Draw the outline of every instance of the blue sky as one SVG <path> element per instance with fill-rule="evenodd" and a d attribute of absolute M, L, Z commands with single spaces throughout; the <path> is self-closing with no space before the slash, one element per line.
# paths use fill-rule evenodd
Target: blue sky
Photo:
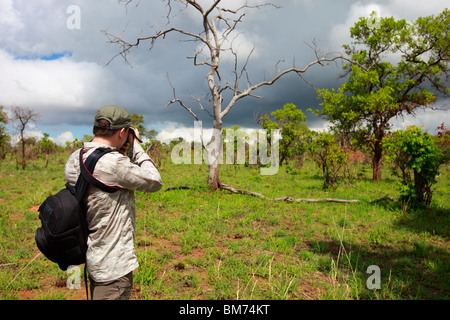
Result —
<path fill-rule="evenodd" d="M 178 105 L 163 108 L 173 98 L 167 75 L 176 89 L 177 97 L 183 99 L 201 118 L 206 127 L 213 122 L 192 97 L 202 97 L 208 92 L 204 68 L 194 67 L 188 58 L 197 48 L 197 44 L 180 41 L 180 37 L 168 36 L 150 51 L 146 43 L 128 55 L 129 64 L 119 57 L 108 63 L 120 48 L 110 44 L 101 29 L 133 42 L 136 37 L 150 34 L 166 25 L 167 8 L 162 1 L 133 1 L 127 6 L 116 0 L 44 0 L 40 1 L 18 0 L 0 0 L 0 68 L 2 72 L 0 79 L 0 104 L 7 108 L 14 106 L 29 107 L 41 115 L 33 128 L 27 130 L 29 135 L 42 136 L 44 132 L 59 143 L 91 133 L 94 112 L 104 104 L 118 104 L 132 112 L 144 115 L 146 128 L 158 130 L 161 140 L 170 139 L 178 128 L 194 128 L 194 118 Z M 381 16 L 391 16 L 412 20 L 422 16 L 439 13 L 448 5 L 448 1 L 438 0 L 368 0 L 275 0 L 281 9 L 269 8 L 248 12 L 237 29 L 239 52 L 243 58 L 254 47 L 248 67 L 251 80 L 256 83 L 275 73 L 278 60 L 282 69 L 290 67 L 294 58 L 297 66 L 303 66 L 316 58 L 309 45 L 314 39 L 324 52 L 342 51 L 342 44 L 349 43 L 349 28 L 362 16 L 367 16 L 374 10 Z M 258 111 L 272 112 L 287 103 L 293 103 L 303 110 L 320 108 L 315 91 L 297 76 L 288 76 L 272 86 L 260 91 L 263 99 L 247 98 L 239 102 L 224 120 L 224 126 L 238 125 L 243 128 L 256 127 L 254 113 Z M 342 82 L 339 78 L 341 66 L 330 65 L 310 69 L 304 76 L 318 88 L 337 88 Z M 449 100 L 438 102 L 448 110 L 423 113 L 415 118 L 393 120 L 395 126 L 401 128 L 409 124 L 422 124 L 431 131 L 443 121 L 449 121 L 448 111 Z M 198 20 L 191 10 L 171 19 L 179 27 L 197 31 Z M 314 129 L 325 129 L 327 124 L 311 114 L 306 113 L 308 126 Z M 225 77 L 233 74 L 225 72 L 230 65 L 225 55 L 223 73 Z M 71 5 L 79 9 L 79 17 L 74 17 Z M 243 0 L 226 0 L 233 5 L 240 5 Z M 79 18 L 79 25 L 73 25 L 74 18 Z M 260 0 L 254 0 L 250 3 L 260 3 Z M 203 3 L 211 0 L 199 0 Z"/>
<path fill-rule="evenodd" d="M 14 59 L 19 60 L 42 60 L 47 61 L 56 60 L 64 57 L 67 56 L 69 57 L 72 56 L 72 52 L 68 52 L 64 51 L 65 52 L 54 52 L 47 55 L 41 55 L 21 56 L 15 56 Z"/>

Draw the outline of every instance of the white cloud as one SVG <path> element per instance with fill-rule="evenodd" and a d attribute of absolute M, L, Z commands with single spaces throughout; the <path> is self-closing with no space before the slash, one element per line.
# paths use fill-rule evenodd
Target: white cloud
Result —
<path fill-rule="evenodd" d="M 32 137 L 36 138 L 37 141 L 41 140 L 43 136 L 43 133 L 39 130 L 29 130 L 23 135 L 27 138 Z"/>
<path fill-rule="evenodd" d="M 415 125 L 416 126 L 421 127 L 426 131 L 433 135 L 437 133 L 436 128 L 444 122 L 447 128 L 450 122 L 449 108 L 450 104 L 450 99 L 442 101 L 437 107 L 441 109 L 433 110 L 429 109 L 425 110 L 420 110 L 416 112 L 416 116 L 411 115 L 407 115 L 403 117 L 394 118 L 390 121 L 393 130 L 405 130 L 409 126 Z"/>
<path fill-rule="evenodd" d="M 10 32 L 14 32 L 23 29 L 24 25 L 21 20 L 19 12 L 14 8 L 12 0 L 0 0 L 0 8 L 1 6 L 0 15 L 0 23 L 1 29 L 6 29 Z"/>
<path fill-rule="evenodd" d="M 259 52 L 263 47 L 263 42 L 258 35 L 246 33 L 242 33 L 236 30 L 234 30 L 225 36 L 226 38 L 222 38 L 223 43 L 221 47 L 222 50 L 220 54 L 220 58 L 221 62 L 235 63 L 235 53 L 239 64 L 244 64 L 247 58 L 251 54 L 252 59 L 258 58 L 260 56 Z M 196 51 L 200 53 L 200 57 L 197 63 L 201 62 L 202 57 L 205 61 L 209 61 L 210 55 L 207 48 L 203 43 L 197 47 Z M 218 33 L 223 35 L 224 29 Z"/>
<path fill-rule="evenodd" d="M 389 16 L 388 9 L 387 11 L 385 7 L 375 3 L 364 4 L 359 1 L 353 4 L 352 4 L 345 21 L 341 23 L 334 25 L 331 29 L 330 35 L 329 37 L 330 41 L 330 45 L 336 50 L 341 49 L 342 44 L 348 44 L 351 42 L 350 33 L 350 28 L 358 21 L 360 17 L 369 17 L 374 10 L 379 18 L 380 17 Z"/>
<path fill-rule="evenodd" d="M 24 134 L 24 138 L 30 138 L 35 137 L 38 141 L 44 136 L 41 130 L 37 129 L 34 123 L 28 123 L 25 129 Z M 20 133 L 16 130 L 15 129 L 11 135 L 11 141 L 13 145 L 17 144 L 20 140 Z"/>
<path fill-rule="evenodd" d="M 38 129 L 34 123 L 29 123 L 26 128 L 24 132 L 24 137 L 27 138 L 34 137 L 37 141 L 41 140 L 44 136 L 42 130 Z M 71 131 L 67 131 L 60 134 L 55 138 L 53 137 L 49 137 L 50 140 L 59 145 L 65 146 L 66 142 L 72 142 L 75 138 L 72 132 Z M 17 144 L 20 140 L 20 134 L 15 131 L 12 134 L 12 143 L 13 145 Z"/>
<path fill-rule="evenodd" d="M 197 123 L 193 121 L 193 125 L 191 127 L 185 126 L 179 123 L 171 122 L 166 122 L 163 129 L 159 133 L 156 138 L 161 141 L 168 143 L 172 140 L 178 139 L 180 136 L 184 140 L 189 142 L 196 141 L 200 141 L 200 132 L 201 132 Z M 212 129 L 203 129 L 203 141 L 210 141 L 213 131 Z"/>
<path fill-rule="evenodd" d="M 169 122 L 164 125 L 164 129 L 157 135 L 157 139 L 163 142 L 168 143 L 181 137 L 185 141 L 190 142 L 194 141 L 197 142 L 201 142 L 201 132 L 200 128 L 196 122 L 193 123 L 192 127 L 185 126 L 181 124 L 173 122 Z M 203 142 L 207 144 L 211 139 L 215 130 L 211 128 L 203 128 Z M 241 127 L 237 130 L 243 132 L 249 137 L 252 137 L 253 134 L 256 134 L 256 130 L 263 130 L 259 129 Z M 226 139 L 226 136 L 223 138 Z"/>
<path fill-rule="evenodd" d="M 348 44 L 351 42 L 350 33 L 350 28 L 358 21 L 360 17 L 369 17 L 373 10 L 376 12 L 378 17 L 393 17 L 396 19 L 404 19 L 408 21 L 412 21 L 420 17 L 426 16 L 439 13 L 446 8 L 445 1 L 439 0 L 431 0 L 427 1 L 417 0 L 390 0 L 392 1 L 379 3 L 378 1 L 369 2 L 369 3 L 358 1 L 351 5 L 350 9 L 344 22 L 336 24 L 331 28 L 329 37 L 330 45 L 335 49 L 341 49 L 342 44 Z"/>
<path fill-rule="evenodd" d="M 16 105 L 23 106 L 52 108 L 64 106 L 72 108 L 81 108 L 93 100 L 95 100 L 96 89 L 94 89 L 102 75 L 105 71 L 94 63 L 82 62 L 75 62 L 65 58 L 50 61 L 40 60 L 29 60 L 15 59 L 11 55 L 0 49 L 0 65 L 3 74 L 8 76 L 0 77 L 0 87 L 2 87 L 2 92 L 1 103 L 5 105 Z"/>
<path fill-rule="evenodd" d="M 444 10 L 448 6 L 448 2 L 440 0 L 429 0 L 425 1 L 419 0 L 392 0 L 382 7 L 382 14 L 384 16 L 393 16 L 398 19 L 414 20 L 420 17 L 426 16 L 434 14 L 435 15 L 439 13 Z M 386 15 L 383 11 L 386 10 Z"/>
<path fill-rule="evenodd" d="M 260 55 L 259 53 L 263 46 L 263 42 L 258 35 L 254 34 L 244 33 L 240 33 L 237 31 L 232 31 L 228 37 L 227 41 L 225 41 L 225 48 L 232 48 L 234 52 L 238 55 L 238 61 L 241 61 L 243 64 L 247 58 L 251 54 L 251 59 L 257 59 Z M 222 60 L 230 62 L 234 62 L 234 57 L 230 50 L 227 50 L 223 56 Z"/>
<path fill-rule="evenodd" d="M 44 123 L 85 123 L 88 115 L 92 115 L 95 110 L 105 104 L 116 104 L 128 107 L 135 105 L 148 105 L 142 95 L 146 87 L 137 87 L 126 77 L 121 78 L 110 69 L 93 62 L 82 61 L 78 62 L 67 56 L 55 60 L 27 59 L 16 59 L 10 54 L 0 48 L 0 68 L 2 72 L 0 79 L 0 87 L 2 91 L 0 98 L 0 104 L 6 107 L 15 106 L 26 107 L 34 110 L 41 115 L 39 122 Z M 140 92 L 136 92 L 136 88 L 139 88 Z M 134 114 L 138 111 L 130 110 Z"/>
<path fill-rule="evenodd" d="M 59 135 L 58 136 L 56 139 L 53 139 L 55 143 L 59 145 L 63 145 L 63 147 L 66 143 L 67 142 L 72 142 L 74 139 L 73 133 L 69 131 L 67 131 Z"/>
<path fill-rule="evenodd" d="M 158 134 L 156 138 L 161 141 L 168 143 L 172 140 L 179 138 L 177 137 L 182 137 L 183 139 L 187 139 L 187 138 L 192 136 L 192 135 L 188 128 L 181 128 L 181 125 L 177 123 L 169 122 L 170 123 L 166 123 L 164 129 L 161 130 Z"/>

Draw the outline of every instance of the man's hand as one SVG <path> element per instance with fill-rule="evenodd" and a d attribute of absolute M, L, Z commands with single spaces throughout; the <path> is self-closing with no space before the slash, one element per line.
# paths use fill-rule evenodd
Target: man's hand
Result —
<path fill-rule="evenodd" d="M 129 146 L 133 146 L 133 145 L 135 138 L 140 139 L 140 135 L 138 130 L 134 128 L 130 127 L 128 132 L 128 136 L 127 139 L 124 144 L 119 150 L 119 154 L 120 153 L 124 155 L 127 155 L 127 151 Z"/>
<path fill-rule="evenodd" d="M 123 155 L 127 155 L 127 150 L 129 146 L 130 145 L 128 139 L 118 151 L 120 153 Z"/>
<path fill-rule="evenodd" d="M 128 140 L 130 144 L 133 144 L 134 142 L 134 138 L 140 139 L 140 135 L 138 130 L 132 127 L 129 128 L 129 133 Z"/>

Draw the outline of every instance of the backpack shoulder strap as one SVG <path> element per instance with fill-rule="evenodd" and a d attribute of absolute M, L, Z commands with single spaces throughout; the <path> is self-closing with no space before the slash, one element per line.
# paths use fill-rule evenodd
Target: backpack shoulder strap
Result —
<path fill-rule="evenodd" d="M 120 187 L 106 185 L 94 177 L 93 174 L 94 169 L 97 162 L 103 155 L 114 150 L 107 148 L 99 148 L 95 149 L 89 157 L 85 161 L 83 160 L 84 148 L 80 152 L 80 169 L 81 173 L 80 177 L 83 176 L 85 180 L 89 183 L 106 192 L 112 193 L 120 189 Z"/>

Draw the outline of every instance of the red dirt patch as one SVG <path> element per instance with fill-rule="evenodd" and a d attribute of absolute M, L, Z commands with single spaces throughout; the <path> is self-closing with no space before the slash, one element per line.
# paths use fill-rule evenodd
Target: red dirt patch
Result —
<path fill-rule="evenodd" d="M 38 212 L 38 210 L 40 206 L 41 205 L 34 205 L 28 210 L 34 212 Z"/>

